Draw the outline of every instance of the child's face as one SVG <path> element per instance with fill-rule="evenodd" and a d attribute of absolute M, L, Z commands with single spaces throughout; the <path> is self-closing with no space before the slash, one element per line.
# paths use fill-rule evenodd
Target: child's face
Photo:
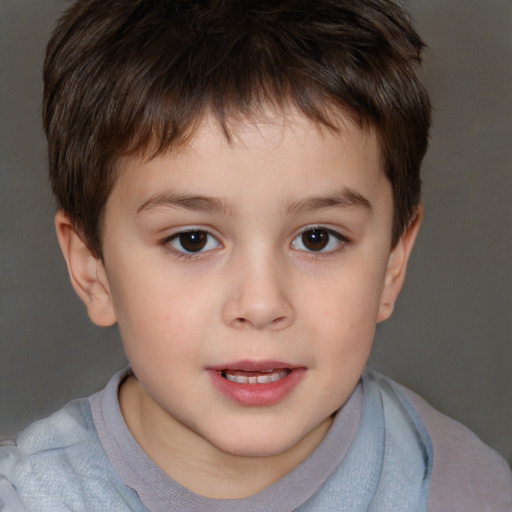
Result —
<path fill-rule="evenodd" d="M 346 401 L 356 385 L 369 356 L 376 322 L 388 317 L 398 291 L 410 247 L 403 241 L 391 252 L 392 188 L 384 175 L 375 136 L 347 122 L 339 134 L 321 132 L 299 115 L 284 122 L 238 125 L 233 145 L 229 145 L 215 124 L 204 124 L 188 148 L 179 154 L 158 157 L 150 161 L 128 160 L 120 165 L 119 176 L 106 205 L 103 228 L 104 271 L 99 261 L 99 278 L 118 324 L 129 361 L 139 382 L 139 390 L 148 430 L 172 432 L 177 444 L 181 436 L 234 455 L 277 455 L 317 434 L 319 440 L 330 424 L 332 414 Z"/>

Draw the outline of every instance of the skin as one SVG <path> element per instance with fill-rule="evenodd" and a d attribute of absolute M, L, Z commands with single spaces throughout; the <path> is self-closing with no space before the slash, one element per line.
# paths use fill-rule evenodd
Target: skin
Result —
<path fill-rule="evenodd" d="M 376 324 L 390 315 L 404 279 L 406 265 L 419 225 L 419 214 L 395 247 L 391 248 L 392 191 L 383 172 L 375 133 L 361 130 L 346 119 L 339 133 L 322 131 L 298 114 L 280 120 L 238 123 L 233 144 L 228 143 L 213 120 L 204 122 L 189 145 L 177 154 L 166 154 L 148 161 L 133 158 L 120 161 L 117 181 L 106 204 L 102 229 L 103 260 L 95 259 L 62 211 L 56 217 L 57 232 L 74 288 L 87 306 L 91 320 L 100 326 L 118 323 L 125 350 L 136 377 L 128 379 L 120 389 L 121 409 L 131 433 L 149 456 L 170 476 L 194 492 L 213 498 L 238 498 L 250 495 L 273 483 L 303 461 L 322 440 L 332 421 L 333 413 L 343 405 L 356 386 L 368 358 Z M 229 399 L 214 386 L 208 369 L 243 361 L 280 361 L 302 369 L 302 376 L 287 396 L 269 405 L 245 405 Z M 201 251 L 187 254 L 182 245 L 187 228 L 209 234 Z M 318 250 L 304 244 L 303 231 L 310 235 L 312 228 L 320 229 L 328 244 Z"/>

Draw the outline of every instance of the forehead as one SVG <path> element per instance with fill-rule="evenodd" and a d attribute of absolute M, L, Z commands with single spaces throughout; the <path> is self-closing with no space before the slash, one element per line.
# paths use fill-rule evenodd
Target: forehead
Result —
<path fill-rule="evenodd" d="M 211 142 L 215 139 L 218 144 L 240 149 L 251 149 L 251 145 L 256 141 L 255 135 L 259 134 L 261 143 L 268 145 L 281 143 L 285 131 L 298 133 L 303 132 L 313 133 L 327 139 L 340 135 L 346 138 L 364 136 L 377 143 L 379 138 L 375 129 L 370 123 L 360 119 L 358 115 L 349 109 L 333 106 L 326 106 L 319 120 L 312 113 L 309 117 L 288 102 L 281 105 L 260 104 L 247 113 L 234 112 L 221 118 L 207 108 L 187 129 L 180 137 L 166 139 L 158 136 L 146 143 L 135 142 L 134 153 L 130 149 L 124 157 L 114 157 L 114 168 L 124 167 L 127 161 L 133 160 L 139 163 L 146 163 L 158 156 L 169 155 L 176 157 L 198 150 L 211 150 L 212 146 L 204 145 L 207 140 Z"/>
<path fill-rule="evenodd" d="M 123 194 L 133 194 L 134 183 L 139 196 L 148 197 L 163 192 L 166 187 L 171 191 L 190 188 L 194 191 L 227 198 L 232 194 L 242 196 L 262 189 L 277 189 L 288 202 L 293 201 L 296 196 L 305 196 L 309 190 L 325 195 L 333 185 L 338 189 L 345 186 L 373 194 L 377 188 L 390 185 L 384 175 L 376 133 L 373 129 L 360 128 L 349 116 L 337 116 L 335 129 L 314 123 L 303 115 L 294 112 L 278 113 L 268 110 L 263 115 L 230 121 L 227 132 L 212 116 L 204 118 L 186 144 L 179 148 L 171 148 L 166 152 L 151 158 L 125 158 L 119 163 L 117 184 L 113 187 Z M 269 197 L 277 196 L 273 190 Z"/>
<path fill-rule="evenodd" d="M 301 136 L 314 137 L 317 144 L 327 143 L 333 140 L 348 139 L 356 139 L 370 143 L 377 142 L 376 130 L 368 125 L 364 126 L 356 121 L 356 116 L 349 111 L 344 111 L 338 108 L 332 108 L 326 109 L 323 120 L 318 121 L 299 112 L 294 106 L 280 107 L 262 106 L 246 115 L 234 115 L 223 121 L 219 121 L 217 116 L 207 114 L 198 124 L 187 143 L 176 149 L 175 154 L 196 149 L 211 147 L 203 143 L 214 141 L 223 146 L 229 146 L 233 150 L 243 150 L 260 149 L 264 147 L 268 149 L 277 148 L 284 143 L 301 144 Z"/>

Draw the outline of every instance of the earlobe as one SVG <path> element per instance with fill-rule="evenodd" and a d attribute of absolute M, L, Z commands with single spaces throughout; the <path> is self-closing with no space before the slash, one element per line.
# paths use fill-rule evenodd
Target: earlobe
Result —
<path fill-rule="evenodd" d="M 117 322 L 112 300 L 107 275 L 102 261 L 93 255 L 64 212 L 58 211 L 55 217 L 55 226 L 60 247 L 66 262 L 72 286 L 86 307 L 91 321 L 100 326 L 110 326 Z"/>
<path fill-rule="evenodd" d="M 381 301 L 377 318 L 377 322 L 383 321 L 390 317 L 393 311 L 396 300 L 399 294 L 404 282 L 408 262 L 423 216 L 423 210 L 420 205 L 417 209 L 415 215 L 406 231 L 392 250 L 389 257 L 385 277 L 383 291 L 381 297 Z"/>

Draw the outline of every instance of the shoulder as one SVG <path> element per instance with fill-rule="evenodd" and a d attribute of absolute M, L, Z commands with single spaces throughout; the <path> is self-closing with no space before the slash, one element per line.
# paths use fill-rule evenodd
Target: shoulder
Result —
<path fill-rule="evenodd" d="M 80 470 L 80 466 L 87 463 L 85 459 L 80 465 L 81 454 L 87 455 L 86 446 L 90 446 L 90 453 L 96 453 L 93 430 L 87 400 L 78 400 L 70 403 L 49 417 L 35 422 L 19 434 L 15 445 L 0 447 L 0 503 L 4 501 L 5 510 L 36 510 L 39 506 L 43 511 L 46 502 L 50 503 L 60 492 L 69 492 L 69 484 Z"/>
<path fill-rule="evenodd" d="M 448 511 L 453 512 L 466 512 L 470 510 L 501 512 L 512 512 L 512 471 L 504 459 L 496 452 L 484 444 L 475 434 L 458 422 L 440 413 L 414 392 L 400 386 L 419 414 L 432 440 L 434 459 L 429 493 L 428 510 L 434 512 Z"/>
<path fill-rule="evenodd" d="M 0 508 L 3 512 L 77 510 L 95 510 L 93 503 L 107 494 L 116 478 L 96 433 L 87 398 L 72 402 L 49 417 L 34 423 L 21 433 L 16 440 L 16 445 L 0 447 Z"/>

